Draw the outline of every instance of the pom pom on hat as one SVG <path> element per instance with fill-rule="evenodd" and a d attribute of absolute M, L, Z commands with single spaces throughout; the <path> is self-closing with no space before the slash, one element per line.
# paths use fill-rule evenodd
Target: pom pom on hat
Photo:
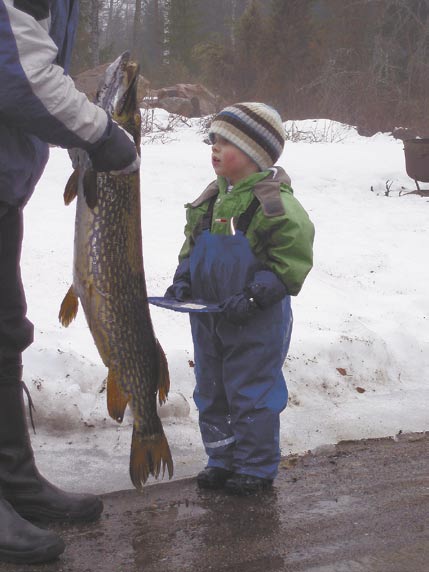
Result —
<path fill-rule="evenodd" d="M 285 133 L 282 120 L 277 111 L 264 103 L 254 102 L 243 102 L 225 108 L 214 117 L 209 130 L 209 137 L 212 143 L 216 134 L 230 141 L 253 160 L 261 170 L 265 170 L 273 166 L 280 156 L 283 150 L 285 139 Z"/>

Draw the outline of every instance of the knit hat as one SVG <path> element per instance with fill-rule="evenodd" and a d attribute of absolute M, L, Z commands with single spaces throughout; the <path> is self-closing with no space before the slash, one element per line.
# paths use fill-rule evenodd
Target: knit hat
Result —
<path fill-rule="evenodd" d="M 236 146 L 253 160 L 262 171 L 268 169 L 275 163 L 282 153 L 286 136 L 281 118 L 277 111 L 264 103 L 254 102 L 245 102 L 226 107 L 216 115 L 211 124 L 209 131 L 209 138 L 213 144 L 215 134 L 225 138 Z"/>

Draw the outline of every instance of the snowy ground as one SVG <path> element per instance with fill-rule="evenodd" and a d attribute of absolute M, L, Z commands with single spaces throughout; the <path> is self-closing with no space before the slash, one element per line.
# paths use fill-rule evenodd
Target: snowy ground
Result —
<path fill-rule="evenodd" d="M 429 199 L 414 195 L 399 195 L 400 189 L 415 190 L 414 182 L 406 174 L 402 143 L 383 133 L 369 138 L 360 137 L 353 128 L 322 120 L 309 120 L 285 124 L 291 137 L 279 162 L 291 176 L 296 196 L 306 208 L 316 227 L 315 264 L 300 295 L 293 301 L 295 323 L 290 351 L 284 369 L 290 393 L 289 405 L 282 416 L 281 442 L 283 454 L 303 451 L 342 440 L 386 436 L 429 429 L 429 311 L 427 254 L 429 250 Z M 128 414 L 121 427 L 108 418 L 102 386 L 106 373 L 87 328 L 82 311 L 67 330 L 59 324 L 57 317 L 60 304 L 71 282 L 74 221 L 74 206 L 64 207 L 61 195 L 72 168 L 66 151 L 53 148 L 48 166 L 26 210 L 26 229 L 23 256 L 23 278 L 26 287 L 29 317 L 35 324 L 35 343 L 24 353 L 24 377 L 35 402 L 37 434 L 32 439 L 39 467 L 46 476 L 67 489 L 100 492 L 130 488 L 128 465 L 132 418 Z M 210 147 L 204 144 L 198 121 L 192 121 L 149 141 L 142 148 L 142 219 L 145 268 L 149 295 L 162 295 L 171 281 L 183 237 L 184 203 L 196 197 L 213 177 L 210 161 Z M 196 409 L 192 400 L 194 380 L 192 367 L 193 351 L 187 316 L 153 307 L 151 312 L 155 330 L 169 361 L 172 388 L 169 401 L 160 411 L 174 457 L 176 478 L 194 474 L 206 461 L 198 430 Z M 168 121 L 165 112 L 157 112 L 158 121 Z M 386 197 L 386 181 L 391 187 Z"/>

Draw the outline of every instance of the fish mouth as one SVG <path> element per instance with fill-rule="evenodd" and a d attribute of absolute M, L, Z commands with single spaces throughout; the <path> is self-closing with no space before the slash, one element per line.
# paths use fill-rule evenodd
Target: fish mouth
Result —
<path fill-rule="evenodd" d="M 139 66 L 136 62 L 128 61 L 125 68 L 122 86 L 123 89 L 118 90 L 118 97 L 115 108 L 115 115 L 120 116 L 126 114 L 133 113 L 137 106 L 137 90 L 139 70 Z"/>
<path fill-rule="evenodd" d="M 130 112 L 134 112 L 137 106 L 137 88 L 139 69 L 139 65 L 135 62 L 131 61 L 131 55 L 129 51 L 125 51 L 113 62 L 107 68 L 97 93 L 95 103 L 101 107 L 112 117 L 117 117 Z"/>

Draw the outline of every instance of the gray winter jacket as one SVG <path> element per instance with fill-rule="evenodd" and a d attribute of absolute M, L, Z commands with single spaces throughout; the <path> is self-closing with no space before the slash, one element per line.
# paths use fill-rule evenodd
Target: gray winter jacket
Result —
<path fill-rule="evenodd" d="M 101 154 L 101 162 L 97 160 L 97 170 L 118 170 L 131 163 L 137 153 L 121 129 L 107 117 L 105 111 L 90 102 L 85 95 L 76 89 L 72 80 L 66 74 L 69 65 L 78 16 L 78 0 L 0 0 L 0 201 L 17 206 L 24 205 L 31 195 L 48 159 L 48 142 L 65 148 L 81 147 L 94 157 Z M 110 153 L 109 164 L 102 164 L 106 145 L 115 147 L 114 164 Z"/>

